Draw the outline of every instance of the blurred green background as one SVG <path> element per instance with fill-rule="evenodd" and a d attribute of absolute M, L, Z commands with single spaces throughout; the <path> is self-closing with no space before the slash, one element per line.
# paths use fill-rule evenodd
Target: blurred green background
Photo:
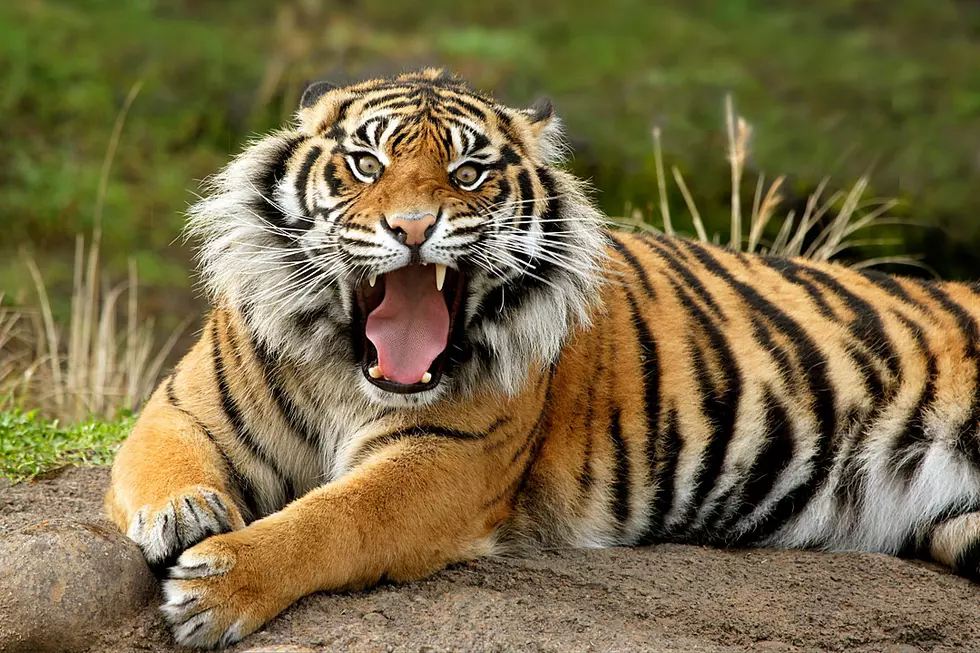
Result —
<path fill-rule="evenodd" d="M 123 128 L 105 194 L 103 257 L 109 277 L 125 278 L 127 257 L 136 257 L 141 280 L 141 313 L 159 315 L 164 328 L 201 309 L 190 270 L 192 248 L 179 240 L 182 216 L 200 180 L 217 170 L 250 137 L 283 122 L 293 112 L 305 82 L 320 78 L 343 80 L 432 64 L 446 65 L 503 100 L 521 105 L 547 93 L 565 122 L 575 151 L 573 168 L 594 181 L 603 210 L 616 217 L 637 206 L 656 223 L 656 190 L 650 129 L 661 126 L 666 162 L 682 169 L 711 230 L 725 230 L 731 181 L 725 156 L 724 99 L 727 92 L 754 129 L 746 188 L 748 199 L 757 173 L 788 174 L 789 206 L 800 203 L 826 175 L 838 189 L 869 172 L 874 196 L 900 198 L 899 216 L 921 225 L 901 228 L 898 250 L 918 254 L 945 278 L 980 277 L 980 56 L 980 4 L 974 0 L 714 0 L 505 0 L 478 2 L 435 0 L 318 0 L 209 2 L 197 0 L 12 0 L 0 4 L 0 287 L 9 302 L 31 302 L 33 290 L 18 250 L 31 251 L 42 269 L 57 313 L 67 310 L 75 235 L 91 231 L 103 161 L 116 117 L 133 85 L 143 81 Z"/>

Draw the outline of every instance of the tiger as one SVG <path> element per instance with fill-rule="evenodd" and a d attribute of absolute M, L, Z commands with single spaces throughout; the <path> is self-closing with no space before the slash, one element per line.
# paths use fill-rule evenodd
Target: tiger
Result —
<path fill-rule="evenodd" d="M 318 81 L 307 88 L 291 123 L 244 146 L 189 210 L 188 234 L 197 240 L 201 279 L 212 304 L 198 340 L 149 398 L 112 466 L 105 510 L 162 578 L 162 612 L 179 645 L 220 648 L 247 637 L 306 594 L 412 581 L 480 556 L 533 553 L 555 547 L 644 546 L 661 543 L 875 552 L 931 559 L 974 581 L 980 573 L 980 285 L 897 276 L 833 263 L 753 253 L 652 231 L 623 230 L 598 210 L 592 185 L 569 172 L 568 147 L 552 102 L 544 98 L 521 110 L 506 106 L 444 69 L 425 69 L 340 86 Z"/>

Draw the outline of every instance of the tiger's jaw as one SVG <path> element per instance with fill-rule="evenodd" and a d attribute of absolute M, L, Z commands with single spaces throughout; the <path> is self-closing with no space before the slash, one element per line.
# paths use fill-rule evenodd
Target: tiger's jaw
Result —
<path fill-rule="evenodd" d="M 465 304 L 467 282 L 465 274 L 445 265 L 408 265 L 384 274 L 365 278 L 355 289 L 354 343 L 363 376 L 370 383 L 383 391 L 398 394 L 414 394 L 434 389 L 438 386 L 450 362 L 448 353 L 453 344 L 459 345 L 463 326 L 462 308 Z"/>

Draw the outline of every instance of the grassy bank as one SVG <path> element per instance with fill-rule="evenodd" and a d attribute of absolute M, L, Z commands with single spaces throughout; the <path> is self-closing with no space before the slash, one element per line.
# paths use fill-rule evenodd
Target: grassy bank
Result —
<path fill-rule="evenodd" d="M 56 421 L 42 418 L 36 413 L 10 409 L 0 413 L 0 478 L 4 477 L 16 482 L 27 480 L 66 465 L 110 465 L 118 445 L 128 433 L 134 420 L 127 415 L 113 421 L 90 420 L 67 426 Z"/>

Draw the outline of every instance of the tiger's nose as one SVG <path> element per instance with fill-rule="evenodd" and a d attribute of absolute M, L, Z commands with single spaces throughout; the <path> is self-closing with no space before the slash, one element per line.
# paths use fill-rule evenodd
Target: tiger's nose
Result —
<path fill-rule="evenodd" d="M 436 217 L 429 212 L 421 217 L 385 217 L 384 222 L 400 242 L 409 246 L 417 246 L 423 244 L 429 235 L 429 230 L 436 222 Z"/>

